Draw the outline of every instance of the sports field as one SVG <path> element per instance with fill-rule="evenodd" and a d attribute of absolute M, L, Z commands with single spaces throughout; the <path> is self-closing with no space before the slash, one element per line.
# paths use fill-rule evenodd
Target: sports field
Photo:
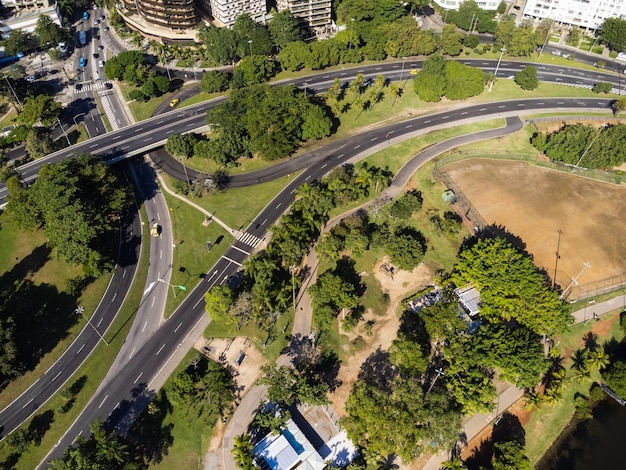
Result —
<path fill-rule="evenodd" d="M 557 282 L 564 288 L 580 273 L 585 262 L 591 264 L 591 268 L 585 270 L 577 280 L 580 285 L 622 274 L 626 269 L 626 188 L 569 175 L 520 162 L 480 159 L 472 159 L 446 166 L 442 168 L 477 209 L 487 224 L 495 224 L 503 226 L 526 243 L 526 250 L 534 256 L 536 265 L 545 268 L 550 276 L 554 275 L 558 230 L 562 231 L 560 243 Z"/>

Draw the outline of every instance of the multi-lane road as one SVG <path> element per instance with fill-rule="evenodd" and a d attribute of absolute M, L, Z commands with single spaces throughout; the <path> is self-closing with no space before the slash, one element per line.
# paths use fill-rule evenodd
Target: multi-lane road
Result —
<path fill-rule="evenodd" d="M 610 101 L 601 99 L 562 99 L 511 100 L 500 103 L 487 103 L 426 116 L 395 124 L 334 143 L 269 169 L 231 179 L 233 185 L 248 185 L 270 180 L 300 169 L 308 168 L 291 182 L 259 215 L 246 230 L 246 240 L 263 239 L 268 228 L 292 202 L 296 188 L 305 182 L 317 179 L 334 167 L 347 161 L 361 152 L 384 141 L 387 134 L 398 136 L 412 133 L 416 130 L 449 125 L 454 122 L 549 109 L 578 110 L 609 109 Z M 135 401 L 137 397 L 149 398 L 151 379 L 181 343 L 204 313 L 202 299 L 206 290 L 217 283 L 222 283 L 239 270 L 252 247 L 237 240 L 209 271 L 198 287 L 191 292 L 174 316 L 132 355 L 132 359 L 92 401 L 96 406 L 90 406 L 57 446 L 51 457 L 57 456 L 78 434 L 87 432 L 89 422 L 97 416 L 107 417 L 116 409 L 124 409 L 123 404 Z M 223 99 L 219 98 L 213 101 L 174 111 L 88 141 L 20 168 L 24 180 L 31 181 L 35 178 L 41 163 L 50 163 L 80 152 L 96 153 L 111 161 L 142 152 L 162 144 L 165 135 L 193 130 L 203 126 L 206 110 Z M 336 77 L 348 81 L 358 72 L 371 77 L 383 72 L 392 80 L 400 79 L 402 63 L 390 63 L 320 74 L 309 78 L 288 81 L 319 92 L 327 88 Z M 45 384 L 41 378 L 32 391 L 33 395 L 23 403 L 15 403 L 5 410 L 7 421 L 0 413 L 0 423 L 10 429 L 10 422 L 18 424 L 46 400 L 47 389 L 55 389 L 53 381 L 60 380 L 60 376 Z M 579 71 L 574 72 L 558 67 L 548 67 L 544 76 L 572 80 L 599 81 L 597 73 L 582 78 Z M 524 66 L 506 63 L 499 68 L 508 75 Z M 410 68 L 419 67 L 419 62 L 407 61 L 402 77 L 407 79 Z M 495 67 L 495 63 L 489 61 L 484 67 Z M 601 76 L 601 81 L 611 81 L 605 76 Z M 140 229 L 135 226 L 134 233 L 139 235 Z"/>
<path fill-rule="evenodd" d="M 149 400 L 154 393 L 153 379 L 181 346 L 199 321 L 205 316 L 203 297 L 206 291 L 215 285 L 223 283 L 240 271 L 244 261 L 252 250 L 251 246 L 236 240 L 215 265 L 209 269 L 203 281 L 191 292 L 174 314 L 117 373 L 115 377 L 96 393 L 89 406 L 52 451 L 48 458 L 60 457 L 64 448 L 71 444 L 78 435 L 88 435 L 88 424 L 98 417 L 109 420 L 110 424 L 124 427 Z M 289 206 L 293 200 L 295 192 L 300 185 L 318 179 L 336 166 L 345 163 L 370 148 L 385 143 L 387 133 L 397 139 L 423 129 L 447 126 L 452 122 L 485 120 L 498 116 L 557 109 L 570 110 L 605 110 L 610 117 L 609 100 L 584 99 L 536 99 L 483 104 L 416 118 L 394 124 L 356 136 L 350 137 L 326 147 L 316 150 L 314 155 L 306 154 L 294 159 L 293 167 L 284 164 L 280 173 L 286 174 L 296 168 L 307 168 L 295 178 L 268 204 L 246 229 L 247 234 L 259 238 L 266 236 L 267 230 Z M 130 408 L 133 412 L 127 413 Z"/>

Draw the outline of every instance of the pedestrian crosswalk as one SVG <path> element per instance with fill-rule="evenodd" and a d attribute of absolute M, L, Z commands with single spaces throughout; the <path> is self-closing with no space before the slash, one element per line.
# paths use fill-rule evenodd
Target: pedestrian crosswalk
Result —
<path fill-rule="evenodd" d="M 79 84 L 74 87 L 73 93 L 75 94 L 97 90 L 100 90 L 110 88 L 111 84 L 107 81 L 98 81 L 100 82 Z"/>
<path fill-rule="evenodd" d="M 114 111 L 109 97 L 103 94 L 100 94 L 100 99 L 101 103 L 112 129 L 112 130 L 116 130 L 120 129 L 119 123 Z"/>
<path fill-rule="evenodd" d="M 242 232 L 237 236 L 237 240 L 244 244 L 254 248 L 258 246 L 262 240 L 260 238 L 246 232 Z"/>

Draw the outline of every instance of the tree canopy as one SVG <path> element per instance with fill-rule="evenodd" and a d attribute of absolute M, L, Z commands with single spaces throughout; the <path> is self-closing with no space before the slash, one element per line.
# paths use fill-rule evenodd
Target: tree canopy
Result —
<path fill-rule="evenodd" d="M 566 311 L 564 303 L 557 292 L 549 287 L 546 277 L 538 271 L 531 258 L 502 238 L 481 238 L 472 246 L 460 252 L 451 278 L 458 287 L 471 283 L 477 287 L 481 296 L 481 316 L 494 323 L 513 320 L 539 334 L 547 334 L 552 335 L 564 329 L 571 322 L 571 317 Z"/>
<path fill-rule="evenodd" d="M 626 20 L 619 18 L 606 18 L 599 30 L 601 38 L 608 43 L 612 50 L 622 51 L 626 50 Z"/>
<path fill-rule="evenodd" d="M 87 154 L 82 154 L 75 158 L 68 158 L 56 164 L 43 166 L 35 183 L 27 188 L 18 188 L 17 194 L 10 194 L 7 211 L 20 226 L 27 229 L 42 227 L 50 245 L 56 248 L 58 256 L 71 263 L 82 265 L 86 273 L 96 275 L 113 266 L 114 262 L 107 248 L 108 244 L 104 238 L 112 230 L 117 229 L 116 221 L 118 213 L 130 202 L 130 193 L 127 187 L 123 185 L 117 174 L 97 157 Z"/>
<path fill-rule="evenodd" d="M 422 69 L 414 79 L 414 90 L 423 101 L 434 102 L 440 101 L 443 96 L 453 100 L 462 100 L 483 93 L 485 78 L 483 73 L 480 69 L 453 61 L 447 61 L 443 57 L 435 55 L 425 60 Z"/>
<path fill-rule="evenodd" d="M 60 116 L 61 110 L 61 103 L 57 102 L 51 97 L 44 94 L 41 94 L 36 96 L 27 98 L 22 110 L 18 116 L 18 122 L 27 125 L 32 125 L 38 122 L 47 127 L 57 122 L 57 118 Z"/>

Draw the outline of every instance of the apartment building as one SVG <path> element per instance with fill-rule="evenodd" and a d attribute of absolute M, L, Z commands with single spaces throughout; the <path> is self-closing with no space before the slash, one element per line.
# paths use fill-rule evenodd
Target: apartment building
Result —
<path fill-rule="evenodd" d="M 279 11 L 287 9 L 291 11 L 294 17 L 306 24 L 313 30 L 323 29 L 331 24 L 331 0 L 277 0 L 277 7 Z"/>
<path fill-rule="evenodd" d="M 199 16 L 196 11 L 196 6 L 194 0 L 124 0 L 124 4 L 125 10 L 121 12 L 125 17 L 131 15 L 137 15 L 147 23 L 153 25 L 174 30 L 184 30 L 196 28 L 199 22 Z"/>
<path fill-rule="evenodd" d="M 266 0 L 203 0 L 203 9 L 209 13 L 216 21 L 227 27 L 232 27 L 237 17 L 243 14 L 249 14 L 255 21 L 264 23 L 267 12 L 267 7 Z"/>
<path fill-rule="evenodd" d="M 563 24 L 579 26 L 584 29 L 595 30 L 608 18 L 614 17 L 626 19 L 626 0 L 527 0 L 523 12 L 525 18 L 544 19 L 550 19 Z"/>

